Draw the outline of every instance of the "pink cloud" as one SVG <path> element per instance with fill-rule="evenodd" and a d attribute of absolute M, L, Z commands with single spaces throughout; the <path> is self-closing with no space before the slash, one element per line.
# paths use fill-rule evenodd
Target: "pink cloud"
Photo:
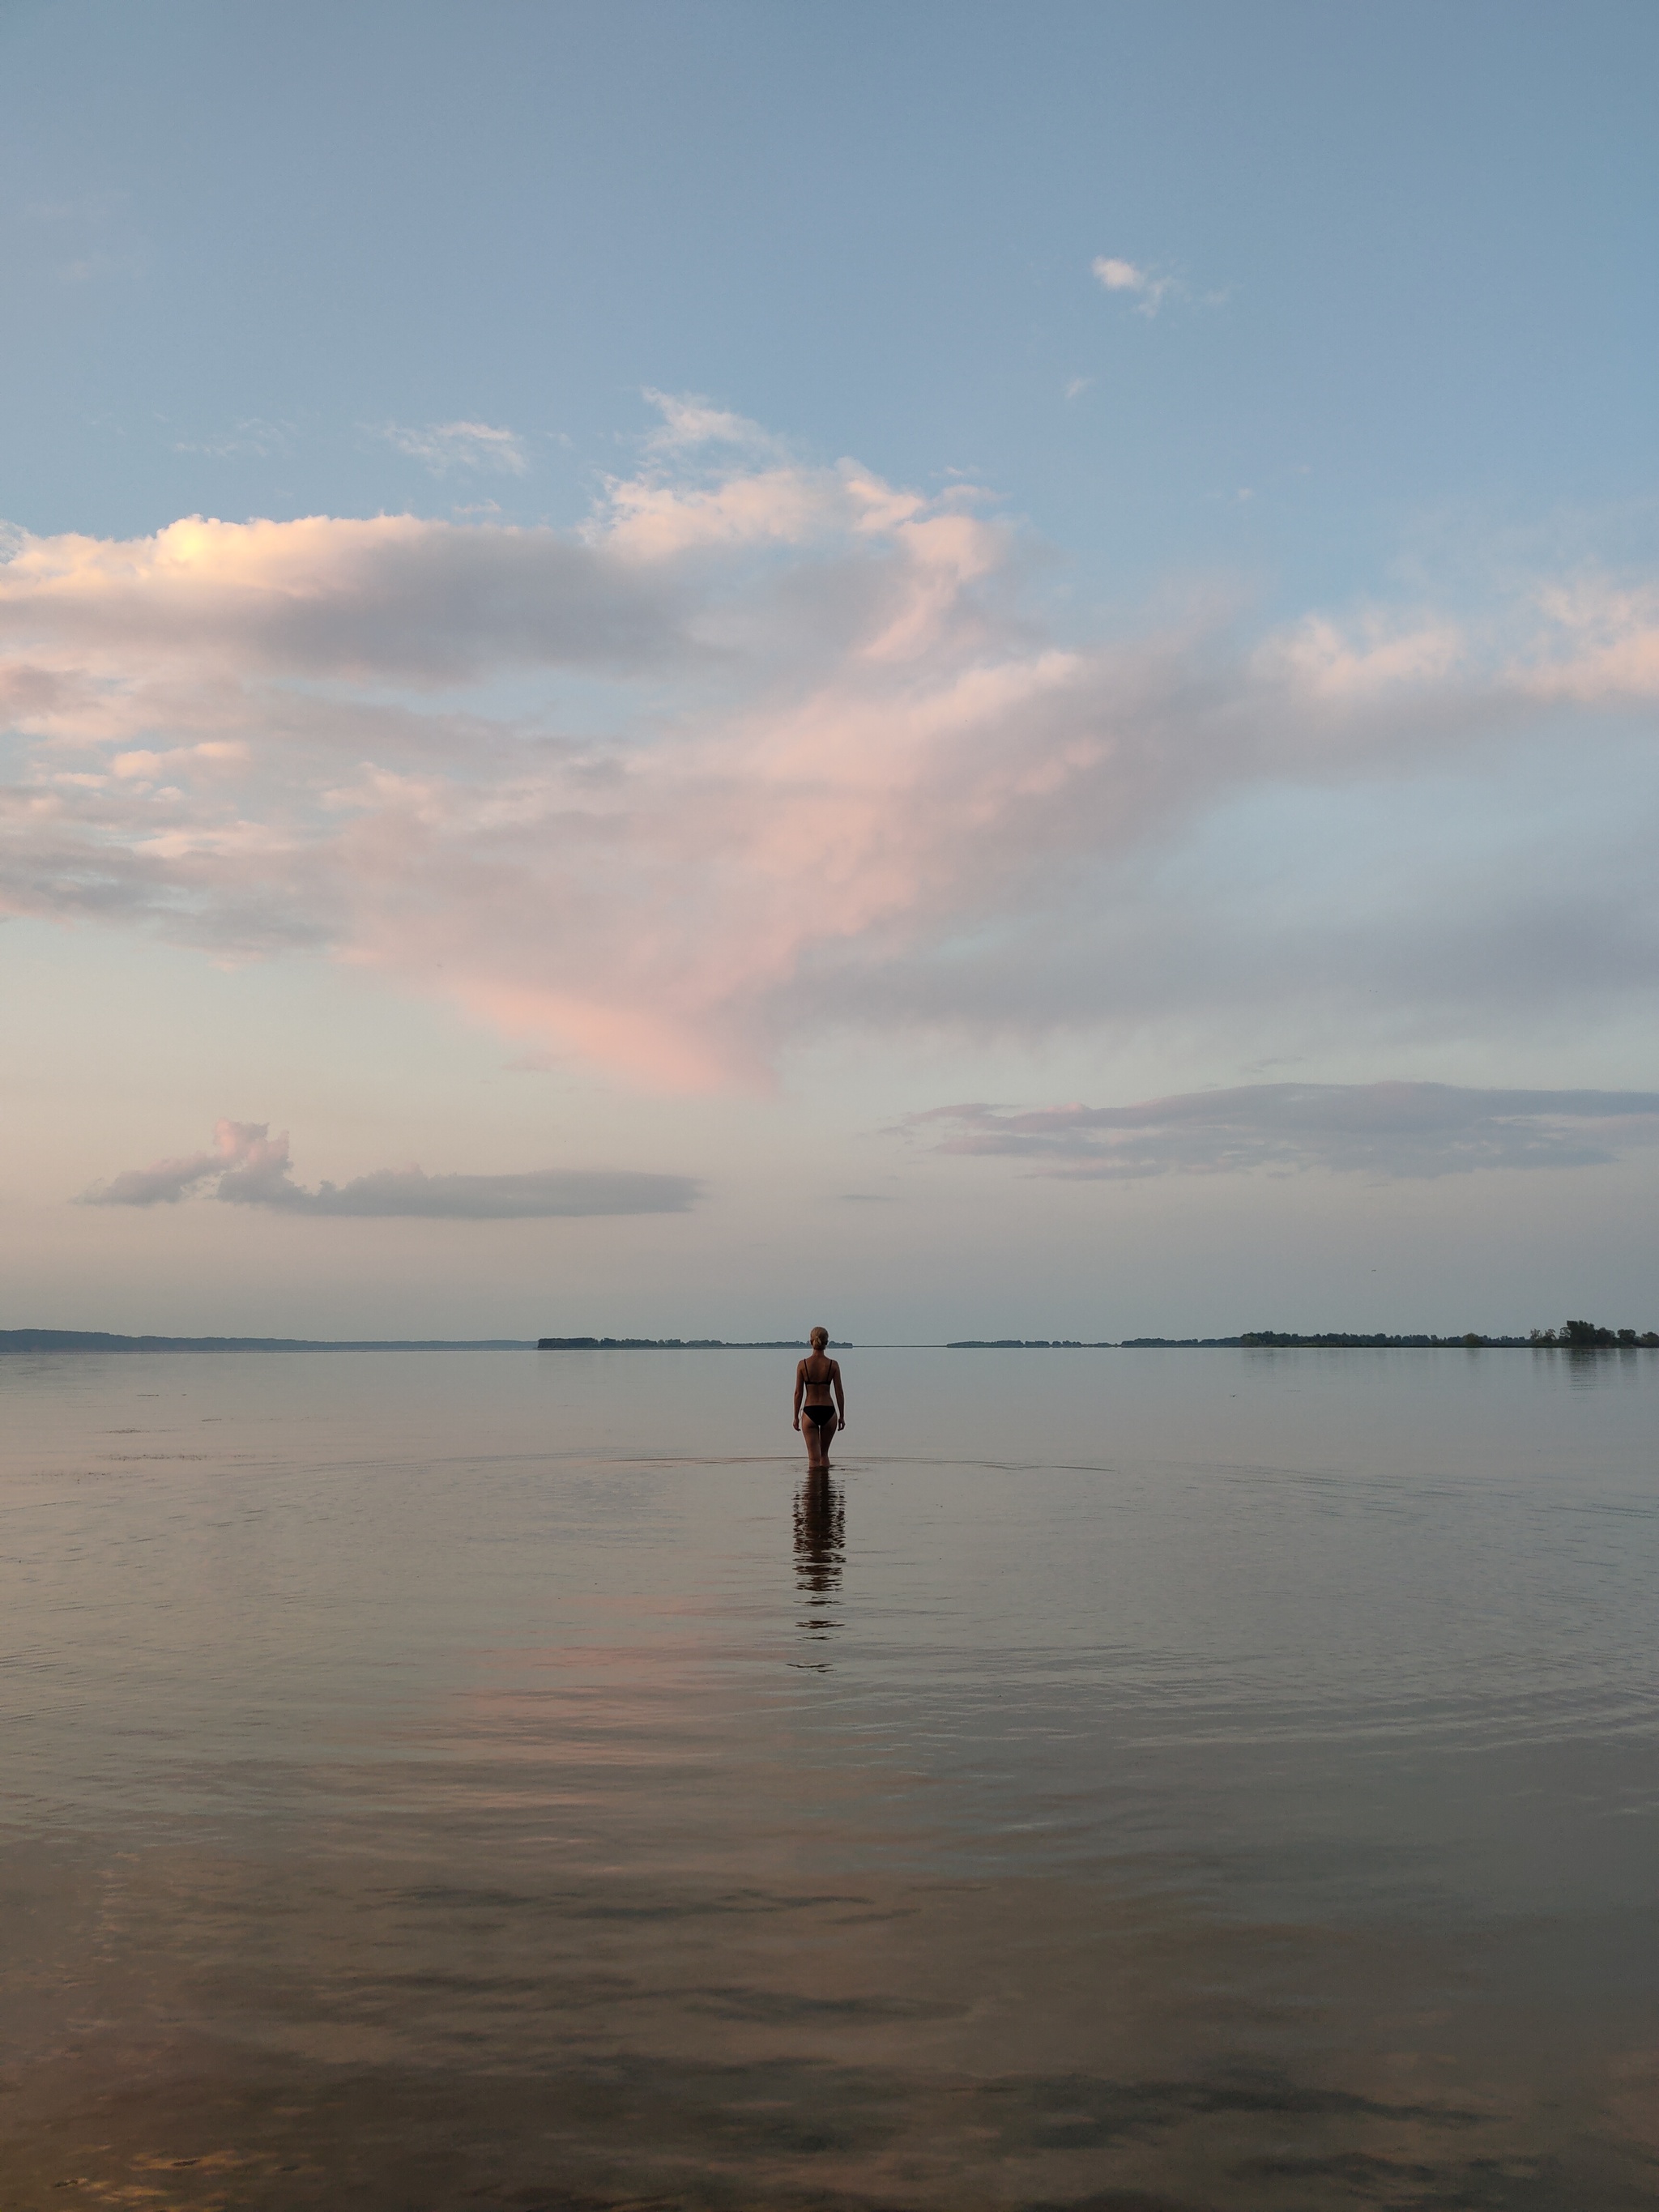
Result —
<path fill-rule="evenodd" d="M 964 491 L 931 500 L 854 465 L 804 466 L 738 418 L 688 402 L 579 535 L 392 517 L 231 524 L 192 519 L 139 541 L 22 537 L 0 570 L 0 681 L 18 768 L 0 790 L 0 908 L 156 929 L 223 957 L 302 946 L 449 998 L 532 1050 L 563 1051 L 674 1089 L 766 1081 L 777 1054 L 826 1004 L 971 1020 L 977 974 L 992 977 L 1012 931 L 1029 947 L 1021 1005 L 1036 1009 L 1033 960 L 1083 961 L 1089 886 L 1235 794 L 1261 786 L 1355 781 L 1528 724 L 1557 697 L 1618 705 L 1659 680 L 1650 593 L 1537 603 L 1527 634 L 1499 652 L 1431 610 L 1404 620 L 1310 618 L 1244 652 L 1196 623 L 1114 645 L 1060 643 L 1023 603 L 1021 537 Z"/>
<path fill-rule="evenodd" d="M 1647 584 L 1633 588 L 1599 577 L 1544 587 L 1538 598 L 1547 626 L 1538 641 L 1529 679 L 1541 695 L 1595 703 L 1650 702 L 1659 696 L 1659 586 Z"/>
<path fill-rule="evenodd" d="M 1335 701 L 1359 702 L 1398 693 L 1401 687 L 1441 684 L 1457 675 L 1469 644 L 1459 625 L 1443 618 L 1429 617 L 1403 623 L 1382 622 L 1374 614 L 1358 626 L 1358 636 L 1325 617 L 1310 617 L 1288 633 L 1270 641 L 1262 650 L 1261 664 L 1317 695 Z"/>
<path fill-rule="evenodd" d="M 84 1196 L 84 1203 L 108 1206 L 147 1206 L 160 1203 L 176 1204 L 211 1180 L 242 1176 L 253 1187 L 282 1181 L 288 1174 L 288 1138 L 271 1139 L 267 1127 L 222 1119 L 216 1124 L 213 1150 L 158 1161 L 145 1169 L 124 1171 L 105 1183 L 96 1184 Z"/>

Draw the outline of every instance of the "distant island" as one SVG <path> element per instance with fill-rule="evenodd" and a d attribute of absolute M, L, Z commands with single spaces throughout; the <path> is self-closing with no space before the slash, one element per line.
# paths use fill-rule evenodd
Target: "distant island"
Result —
<path fill-rule="evenodd" d="M 624 1338 L 580 1336 L 577 1337 L 544 1337 L 537 1340 L 538 1350 L 624 1350 L 654 1349 L 807 1351 L 805 1340 L 744 1340 Z"/>
<path fill-rule="evenodd" d="M 244 1352 L 483 1350 L 528 1350 L 533 1348 L 533 1340 L 349 1340 L 217 1336 L 198 1337 L 118 1334 L 104 1332 L 28 1328 L 0 1331 L 0 1355 L 49 1352 Z"/>

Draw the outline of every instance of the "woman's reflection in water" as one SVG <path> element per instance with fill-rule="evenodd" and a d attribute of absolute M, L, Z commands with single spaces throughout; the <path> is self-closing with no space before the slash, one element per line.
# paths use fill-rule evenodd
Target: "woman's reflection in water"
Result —
<path fill-rule="evenodd" d="M 843 1488 L 825 1468 L 813 1468 L 796 1491 L 793 1512 L 797 1589 L 808 1607 L 807 1615 L 797 1624 L 813 1641 L 824 1639 L 842 1624 L 830 1615 L 840 1597 L 845 1543 L 845 1496 Z"/>

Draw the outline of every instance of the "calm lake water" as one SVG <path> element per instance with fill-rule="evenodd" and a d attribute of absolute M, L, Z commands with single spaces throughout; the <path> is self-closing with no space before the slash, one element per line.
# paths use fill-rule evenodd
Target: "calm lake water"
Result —
<path fill-rule="evenodd" d="M 1659 1358 L 1484 1352 L 844 1352 L 851 1418 L 829 1486 L 811 1491 L 787 1416 L 791 1355 L 637 1353 L 90 1357 L 0 1360 L 4 1779 L 0 2204 L 167 2207 L 1085 2207 L 1095 2212 L 1466 2206 L 1597 2212 L 1659 2196 Z"/>

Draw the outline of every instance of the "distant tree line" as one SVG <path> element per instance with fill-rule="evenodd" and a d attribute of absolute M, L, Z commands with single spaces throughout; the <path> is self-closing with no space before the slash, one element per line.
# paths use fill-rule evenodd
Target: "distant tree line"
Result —
<path fill-rule="evenodd" d="M 1175 1339 L 1152 1336 L 1121 1340 L 1118 1349 L 1301 1348 L 1315 1349 L 1563 1348 L 1571 1351 L 1659 1349 L 1659 1333 L 1627 1328 L 1612 1329 L 1576 1319 L 1564 1323 L 1559 1330 L 1534 1328 L 1527 1334 L 1492 1334 L 1474 1331 L 1454 1334 L 1336 1332 L 1316 1333 L 1258 1330 L 1226 1337 Z M 1021 1349 L 1113 1348 L 1110 1340 L 1003 1339 L 951 1340 L 945 1349 Z"/>
<path fill-rule="evenodd" d="M 1568 1320 L 1559 1330 L 1534 1328 L 1528 1340 L 1532 1346 L 1564 1347 L 1571 1350 L 1659 1347 L 1659 1333 L 1650 1330 L 1640 1333 L 1632 1328 L 1609 1329 L 1583 1320 Z"/>
<path fill-rule="evenodd" d="M 545 1337 L 535 1340 L 538 1350 L 635 1350 L 642 1349 L 729 1350 L 755 1349 L 804 1351 L 809 1348 L 804 1340 L 747 1340 L 626 1338 L 592 1336 Z"/>
<path fill-rule="evenodd" d="M 1491 1337 L 1473 1333 L 1443 1337 L 1428 1333 L 1389 1334 L 1342 1332 L 1304 1334 L 1265 1330 L 1246 1333 L 1237 1340 L 1242 1346 L 1259 1348 L 1439 1348 L 1465 1346 L 1517 1346 L 1528 1340 L 1516 1337 Z"/>
<path fill-rule="evenodd" d="M 1527 1336 L 1491 1335 L 1474 1331 L 1455 1335 L 1335 1333 L 1311 1334 L 1267 1331 L 1248 1332 L 1232 1341 L 1243 1347 L 1323 1348 L 1563 1348 L 1571 1351 L 1659 1348 L 1659 1333 L 1626 1328 L 1611 1329 L 1576 1319 L 1564 1323 L 1559 1329 L 1533 1328 Z"/>

